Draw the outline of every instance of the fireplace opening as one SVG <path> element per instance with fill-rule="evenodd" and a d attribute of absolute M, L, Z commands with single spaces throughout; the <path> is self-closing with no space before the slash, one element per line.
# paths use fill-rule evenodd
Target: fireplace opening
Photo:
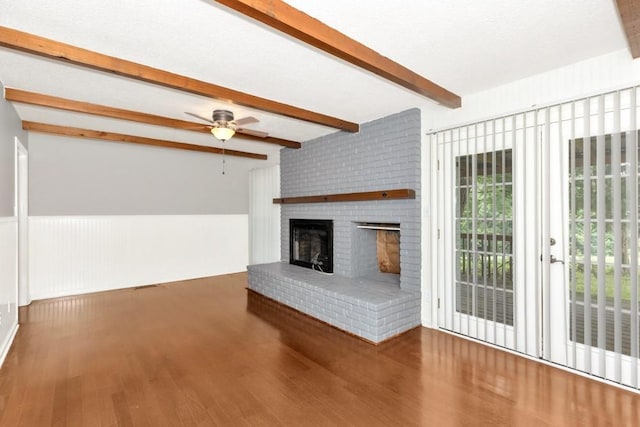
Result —
<path fill-rule="evenodd" d="M 290 219 L 290 263 L 296 265 L 312 269 L 320 272 L 329 273 L 333 273 L 333 220 L 328 220 Z"/>
<path fill-rule="evenodd" d="M 353 276 L 372 277 L 399 285 L 401 272 L 400 251 L 400 223 L 382 223 L 360 222 L 354 224 L 354 233 L 352 243 L 352 272 Z"/>

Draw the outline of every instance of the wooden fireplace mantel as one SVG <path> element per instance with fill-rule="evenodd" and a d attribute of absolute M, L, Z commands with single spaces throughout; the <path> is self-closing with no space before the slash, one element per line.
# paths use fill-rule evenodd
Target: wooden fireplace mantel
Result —
<path fill-rule="evenodd" d="M 381 190 L 366 192 L 347 193 L 294 197 L 276 198 L 272 199 L 274 204 L 290 204 L 313 203 L 336 202 L 368 201 L 379 200 L 410 199 L 415 199 L 415 191 L 411 189 L 393 189 L 391 190 Z"/>

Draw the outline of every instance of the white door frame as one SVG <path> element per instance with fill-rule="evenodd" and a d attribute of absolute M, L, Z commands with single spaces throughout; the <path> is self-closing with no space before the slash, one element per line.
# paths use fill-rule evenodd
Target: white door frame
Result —
<path fill-rule="evenodd" d="M 541 129 L 541 147 L 542 153 L 541 172 L 542 210 L 541 221 L 542 227 L 541 240 L 542 296 L 543 352 L 542 357 L 552 362 L 567 366 L 567 352 L 569 324 L 568 312 L 569 300 L 569 266 L 570 262 L 569 249 L 569 192 L 568 165 L 569 141 L 560 137 L 556 127 L 558 123 L 550 124 L 550 108 L 544 109 L 545 119 Z"/>
<path fill-rule="evenodd" d="M 15 140 L 15 197 L 14 214 L 16 215 L 18 224 L 17 266 L 18 278 L 17 285 L 18 305 L 23 306 L 31 303 L 29 288 L 28 240 L 28 151 L 16 135 Z"/>

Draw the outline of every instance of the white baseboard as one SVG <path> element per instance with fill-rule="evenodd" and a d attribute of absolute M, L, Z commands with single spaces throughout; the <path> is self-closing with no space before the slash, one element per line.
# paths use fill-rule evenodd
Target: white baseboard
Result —
<path fill-rule="evenodd" d="M 7 356 L 10 350 L 13 343 L 15 337 L 19 328 L 19 323 L 15 322 L 11 329 L 11 331 L 2 344 L 0 348 L 0 367 L 2 367 Z"/>
<path fill-rule="evenodd" d="M 156 285 L 178 281 L 194 280 L 212 276 L 214 275 L 206 275 L 208 276 L 188 277 L 169 281 L 157 282 L 133 283 L 118 287 L 114 286 L 102 288 L 95 288 L 89 287 L 69 290 L 47 291 L 31 294 L 32 301 L 43 300 L 45 299 L 58 298 L 92 293 L 134 288 L 139 286 Z M 244 272 L 248 271 L 246 269 L 239 271 L 231 271 L 222 274 L 231 274 Z"/>

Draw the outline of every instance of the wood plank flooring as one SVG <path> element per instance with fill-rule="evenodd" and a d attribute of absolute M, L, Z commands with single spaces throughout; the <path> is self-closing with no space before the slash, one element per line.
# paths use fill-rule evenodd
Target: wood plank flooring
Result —
<path fill-rule="evenodd" d="M 625 391 L 441 332 L 420 328 L 376 347 L 245 290 L 246 274 L 236 274 L 135 289 L 123 290 L 34 302 L 20 312 L 21 326 L 12 349 L 0 373 L 0 426 L 9 426 L 345 426 L 537 426 L 640 425 L 640 395 Z"/>

